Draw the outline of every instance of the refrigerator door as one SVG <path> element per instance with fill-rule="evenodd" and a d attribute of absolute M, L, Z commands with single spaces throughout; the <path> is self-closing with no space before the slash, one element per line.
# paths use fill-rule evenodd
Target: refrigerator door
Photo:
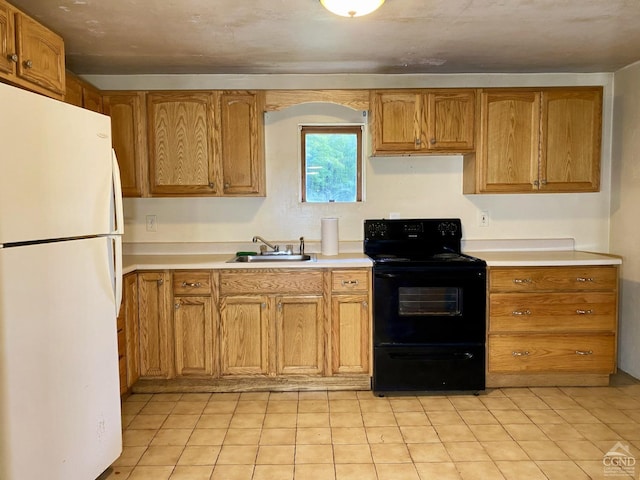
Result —
<path fill-rule="evenodd" d="M 115 301 L 113 287 L 113 238 L 103 237 L 0 249 L 0 478 L 4 480 L 88 480 L 97 478 L 121 453 L 121 429 Z"/>
<path fill-rule="evenodd" d="M 0 140 L 2 145 L 0 185 L 0 244 L 111 233 L 113 226 L 113 179 L 110 121 L 108 117 L 0 83 Z"/>

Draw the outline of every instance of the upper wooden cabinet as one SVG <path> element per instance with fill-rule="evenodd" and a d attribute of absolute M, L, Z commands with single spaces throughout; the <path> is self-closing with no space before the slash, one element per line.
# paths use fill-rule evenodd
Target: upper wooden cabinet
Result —
<path fill-rule="evenodd" d="M 117 159 L 119 164 L 123 196 L 128 197 L 137 197 L 146 196 L 148 191 L 147 172 L 146 137 L 145 132 L 146 128 L 145 97 L 144 92 L 114 91 L 112 92 L 103 92 L 103 109 L 105 114 L 111 117 L 112 140 Z"/>
<path fill-rule="evenodd" d="M 74 74 L 68 71 L 66 73 L 66 89 L 64 99 L 65 102 L 80 107 L 100 113 L 103 113 L 103 102 L 101 92 L 94 86 L 78 77 Z"/>
<path fill-rule="evenodd" d="M 147 106 L 150 194 L 154 196 L 213 195 L 264 195 L 264 158 L 261 95 L 249 92 L 223 92 L 217 91 L 195 92 L 174 92 L 151 92 L 147 96 Z"/>
<path fill-rule="evenodd" d="M 571 88 L 527 89 L 488 89 L 481 93 L 480 145 L 475 154 L 465 157 L 464 174 L 464 193 L 524 193 L 547 192 L 584 192 L 599 191 L 602 93 L 602 87 L 575 87 Z"/>
<path fill-rule="evenodd" d="M 440 90 L 381 90 L 373 91 L 371 100 L 373 151 L 374 155 L 421 154 L 438 153 L 462 153 L 472 151 L 474 147 L 475 128 L 476 94 L 474 89 L 444 89 Z"/>
<path fill-rule="evenodd" d="M 19 86 L 62 100 L 65 90 L 64 45 L 62 38 L 2 0 L 0 0 L 0 51 L 1 55 L 0 64 L 0 77 Z"/>

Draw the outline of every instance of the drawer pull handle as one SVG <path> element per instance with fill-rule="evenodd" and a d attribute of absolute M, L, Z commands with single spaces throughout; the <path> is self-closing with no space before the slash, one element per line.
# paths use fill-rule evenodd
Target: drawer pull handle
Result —
<path fill-rule="evenodd" d="M 528 356 L 529 354 L 529 352 L 527 351 L 513 351 L 512 354 L 512 356 L 517 357 L 524 356 Z"/>
<path fill-rule="evenodd" d="M 593 310 L 591 309 L 586 310 L 578 309 L 576 310 L 576 314 L 580 315 L 584 315 L 593 314 Z"/>
<path fill-rule="evenodd" d="M 341 282 L 342 286 L 355 286 L 359 284 L 359 281 L 357 280 L 342 280 Z"/>
<path fill-rule="evenodd" d="M 196 283 L 190 282 L 182 282 L 182 287 L 186 287 L 197 288 L 201 287 L 201 282 L 194 282 Z"/>
<path fill-rule="evenodd" d="M 594 282 L 594 279 L 590 277 L 577 277 L 576 280 L 578 282 Z"/>
<path fill-rule="evenodd" d="M 574 352 L 578 355 L 592 355 L 593 353 L 593 351 L 592 350 L 584 351 L 577 350 Z"/>
<path fill-rule="evenodd" d="M 515 316 L 531 315 L 532 312 L 529 310 L 522 310 L 520 311 L 514 311 L 511 313 Z"/>
<path fill-rule="evenodd" d="M 518 284 L 528 284 L 532 283 L 532 280 L 530 278 L 520 279 L 517 278 L 513 280 L 513 283 Z"/>

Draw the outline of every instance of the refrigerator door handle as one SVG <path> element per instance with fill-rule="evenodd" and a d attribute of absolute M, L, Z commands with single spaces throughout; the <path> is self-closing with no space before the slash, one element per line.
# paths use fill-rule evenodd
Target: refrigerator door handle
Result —
<path fill-rule="evenodd" d="M 123 278 L 122 255 L 122 238 L 119 236 L 114 236 L 112 239 L 114 262 L 114 286 L 115 302 L 116 316 L 118 316 L 123 296 Z"/>
<path fill-rule="evenodd" d="M 115 230 L 111 233 L 122 235 L 124 232 L 123 201 L 119 166 L 118 166 L 116 154 L 114 149 L 112 149 L 112 167 L 113 189 L 114 198 L 115 220 Z"/>

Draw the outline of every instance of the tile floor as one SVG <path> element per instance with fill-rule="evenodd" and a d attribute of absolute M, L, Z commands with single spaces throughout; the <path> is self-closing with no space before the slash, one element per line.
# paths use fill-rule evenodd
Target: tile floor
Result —
<path fill-rule="evenodd" d="M 479 396 L 468 395 L 376 397 L 370 392 L 321 392 L 214 394 L 134 394 L 123 402 L 124 450 L 106 479 L 113 480 L 444 480 L 452 479 L 563 480 L 630 478 L 640 478 L 640 383 L 630 381 L 620 386 L 572 388 L 516 388 L 491 390 Z M 617 468 L 606 472 L 602 459 L 618 442 L 629 447 L 631 455 L 639 461 L 628 474 Z"/>

